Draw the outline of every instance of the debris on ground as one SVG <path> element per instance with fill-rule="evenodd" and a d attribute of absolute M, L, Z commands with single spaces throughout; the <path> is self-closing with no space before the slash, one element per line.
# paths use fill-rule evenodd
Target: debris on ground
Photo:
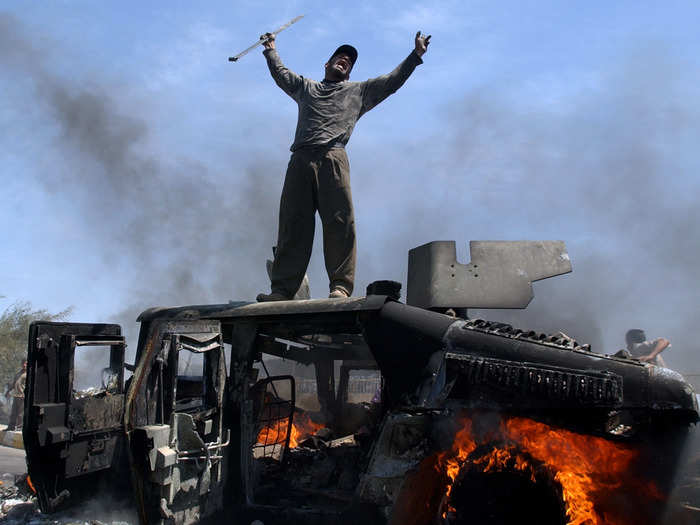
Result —
<path fill-rule="evenodd" d="M 99 503 L 89 504 L 79 511 L 75 510 L 60 512 L 48 515 L 41 512 L 35 495 L 31 487 L 26 474 L 17 475 L 11 474 L 3 474 L 0 479 L 0 522 L 6 525 L 130 525 L 137 522 L 136 516 L 129 516 L 127 520 L 101 516 Z M 100 519 L 95 519 L 97 515 Z"/>

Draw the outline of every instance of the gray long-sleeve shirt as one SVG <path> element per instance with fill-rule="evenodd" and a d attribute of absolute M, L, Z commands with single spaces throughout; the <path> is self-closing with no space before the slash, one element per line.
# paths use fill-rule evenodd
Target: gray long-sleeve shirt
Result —
<path fill-rule="evenodd" d="M 276 84 L 298 103 L 298 119 L 294 142 L 291 147 L 291 152 L 306 146 L 317 146 L 344 147 L 347 143 L 358 119 L 364 114 L 399 89 L 422 60 L 414 51 L 395 69 L 391 73 L 361 82 L 352 82 L 346 81 L 334 82 L 325 80 L 320 82 L 308 79 L 296 74 L 285 67 L 275 49 L 264 51 L 271 74 Z"/>

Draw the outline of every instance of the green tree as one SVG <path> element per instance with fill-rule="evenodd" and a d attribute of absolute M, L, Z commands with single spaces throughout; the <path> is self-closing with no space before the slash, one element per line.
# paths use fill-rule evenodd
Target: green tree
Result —
<path fill-rule="evenodd" d="M 4 387 L 14 376 L 21 366 L 22 361 L 26 359 L 29 326 L 31 322 L 39 320 L 50 321 L 64 320 L 72 312 L 72 306 L 60 312 L 53 314 L 44 309 L 34 310 L 30 302 L 21 301 L 13 304 L 5 309 L 0 316 L 0 393 L 4 393 Z"/>

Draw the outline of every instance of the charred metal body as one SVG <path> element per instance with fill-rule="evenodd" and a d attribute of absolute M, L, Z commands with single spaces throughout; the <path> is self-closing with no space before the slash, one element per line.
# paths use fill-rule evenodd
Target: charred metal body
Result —
<path fill-rule="evenodd" d="M 123 421 L 125 394 L 123 384 L 125 342 L 119 325 L 66 323 L 34 323 L 30 329 L 29 338 L 31 342 L 27 366 L 32 372 L 27 377 L 25 424 L 24 428 L 25 446 L 31 465 L 32 478 L 43 510 L 49 512 L 59 507 L 71 498 L 80 500 L 81 495 L 88 495 L 94 487 L 114 484 L 106 479 L 115 475 L 107 470 L 111 468 L 121 469 L 121 481 L 128 477 L 128 464 L 125 454 L 126 437 L 123 431 Z M 115 379 L 103 391 L 91 396 L 77 396 L 73 386 L 74 371 L 73 366 L 76 349 L 88 345 L 103 347 L 108 356 L 108 368 L 114 372 Z M 128 483 L 118 489 L 128 488 Z"/>
<path fill-rule="evenodd" d="M 186 524 L 207 521 L 248 524 L 256 518 L 266 523 L 435 523 L 459 523 L 465 507 L 449 503 L 440 492 L 446 485 L 432 461 L 453 444 L 463 413 L 475 413 L 474 424 L 493 426 L 493 418 L 526 417 L 555 427 L 628 445 L 644 457 L 648 467 L 642 474 L 669 493 L 684 444 L 698 417 L 697 397 L 688 383 L 676 373 L 634 360 L 602 355 L 562 335 L 547 336 L 488 321 L 462 319 L 396 301 L 395 285 L 390 286 L 393 298 L 377 294 L 361 298 L 210 305 L 149 309 L 142 316 L 135 366 L 124 364 L 124 341 L 118 325 L 35 323 L 30 332 L 28 389 L 24 431 L 30 476 L 37 487 L 42 510 L 49 512 L 105 491 L 133 499 L 142 523 Z M 518 263 L 517 286 L 567 270 L 564 246 L 536 243 Z M 83 346 L 102 347 L 108 356 L 100 391 L 84 394 L 74 388 L 74 355 Z M 518 471 L 488 479 L 492 483 L 529 490 L 547 504 L 555 523 L 562 523 L 563 499 L 552 473 L 535 465 L 530 477 L 550 486 L 552 493 L 524 484 Z M 314 365 L 316 397 L 305 407 L 298 381 L 290 375 L 269 376 L 268 367 L 279 357 L 299 367 Z M 360 398 L 349 395 L 352 373 L 381 373 L 376 393 Z M 473 300 L 451 305 L 449 286 L 440 282 L 425 298 L 435 309 L 474 307 Z M 468 491 L 485 472 L 467 466 L 454 484 L 453 498 Z M 533 263 L 540 249 L 558 258 L 543 270 Z M 306 421 L 322 430 L 292 435 Z M 116 471 L 123 484 L 106 486 L 101 482 Z M 503 257 L 485 256 L 479 261 L 499 260 Z M 134 372 L 125 382 L 124 370 Z M 435 268 L 428 258 L 421 263 Z"/>

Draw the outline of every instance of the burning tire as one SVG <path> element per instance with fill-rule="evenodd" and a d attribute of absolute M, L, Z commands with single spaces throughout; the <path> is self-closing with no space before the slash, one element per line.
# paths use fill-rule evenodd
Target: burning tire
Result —
<path fill-rule="evenodd" d="M 445 525 L 493 525 L 519 523 L 536 523 L 542 525 L 564 525 L 569 523 L 561 485 L 555 479 L 555 474 L 546 466 L 525 453 L 499 443 L 479 447 L 462 466 L 448 495 L 444 497 L 438 515 L 439 522 Z"/>

